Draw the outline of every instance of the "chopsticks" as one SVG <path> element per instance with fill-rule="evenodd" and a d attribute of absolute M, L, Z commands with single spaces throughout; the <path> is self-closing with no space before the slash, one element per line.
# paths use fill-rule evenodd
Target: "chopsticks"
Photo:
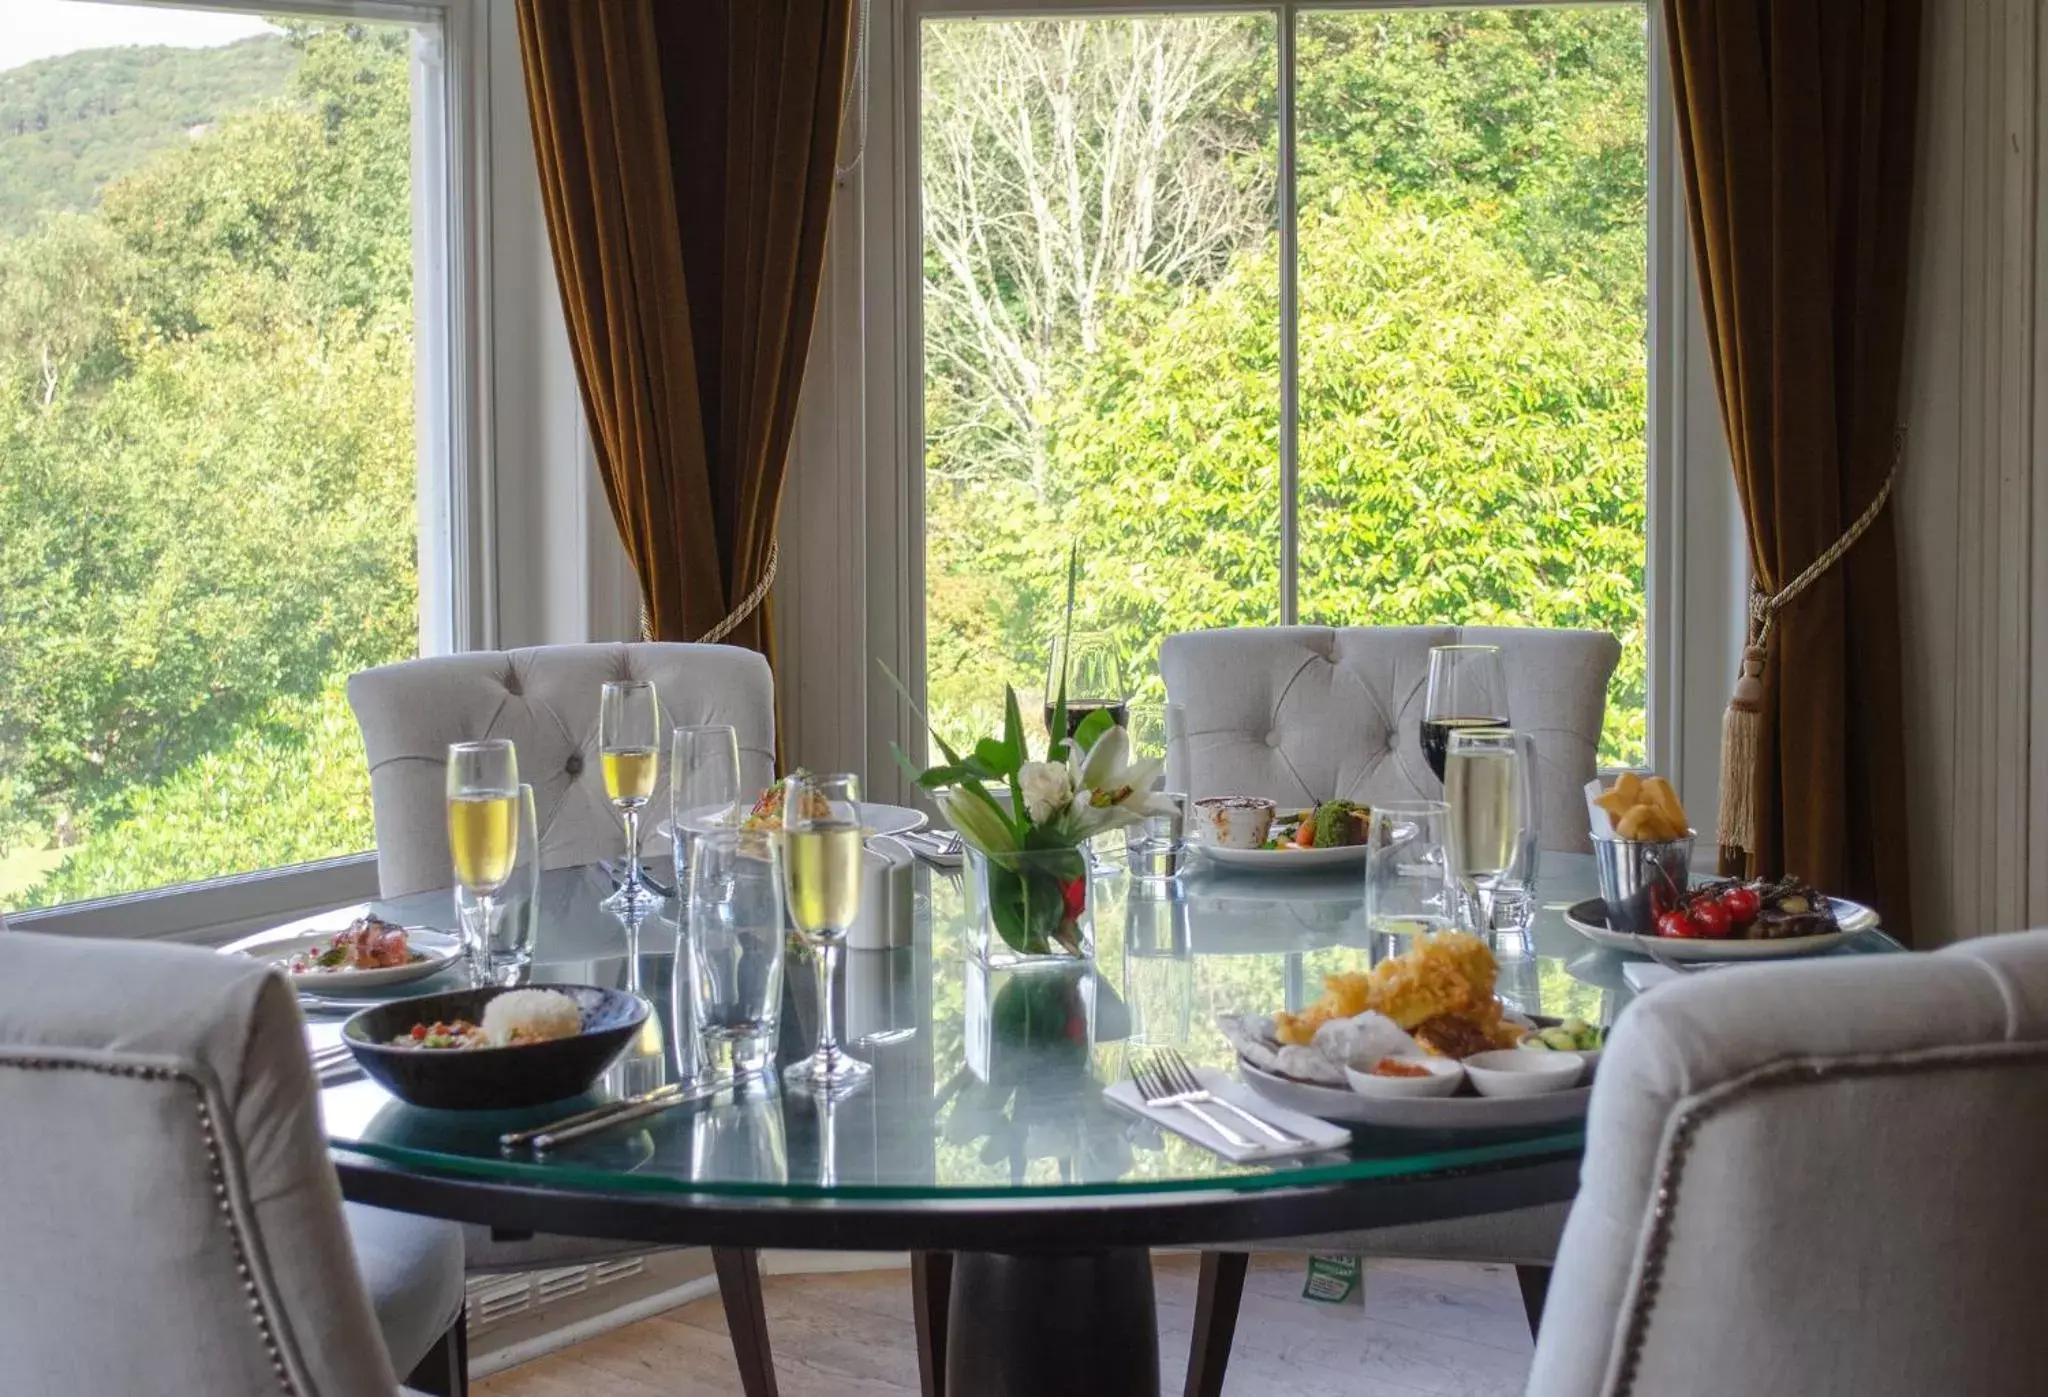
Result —
<path fill-rule="evenodd" d="M 541 1126 L 500 1135 L 500 1149 L 510 1153 L 528 1147 L 539 1153 L 621 1123 L 643 1118 L 676 1106 L 705 1099 L 730 1084 L 723 1081 L 669 1083 L 632 1097 L 604 1104 Z"/>

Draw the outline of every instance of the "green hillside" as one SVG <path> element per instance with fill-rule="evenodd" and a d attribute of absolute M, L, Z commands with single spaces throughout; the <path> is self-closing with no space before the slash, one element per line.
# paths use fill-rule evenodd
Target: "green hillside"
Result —
<path fill-rule="evenodd" d="M 0 73 L 0 238 L 27 230 L 39 210 L 84 211 L 108 182 L 140 167 L 156 152 L 189 141 L 192 130 L 285 93 L 300 56 L 281 35 L 265 35 L 218 48 L 191 49 L 162 46 L 94 49 L 37 61 Z"/>

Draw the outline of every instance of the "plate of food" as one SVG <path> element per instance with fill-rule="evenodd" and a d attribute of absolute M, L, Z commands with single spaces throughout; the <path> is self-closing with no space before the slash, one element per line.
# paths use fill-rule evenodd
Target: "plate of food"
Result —
<path fill-rule="evenodd" d="M 1211 861 L 1222 867 L 1284 872 L 1316 870 L 1363 865 L 1369 852 L 1370 808 L 1343 800 L 1325 801 L 1309 809 L 1281 810 L 1271 800 L 1246 796 L 1218 796 L 1193 802 L 1193 841 Z"/>
<path fill-rule="evenodd" d="M 521 988 L 490 986 L 398 1000 L 356 1013 L 342 1026 L 342 1040 L 368 1075 L 410 1105 L 444 1109 L 515 1109 L 572 1097 L 588 1089 L 628 1044 L 652 1012 L 649 1001 L 632 992 L 579 985 L 550 985 Z"/>
<path fill-rule="evenodd" d="M 409 983 L 438 973 L 461 956 L 461 942 L 455 936 L 421 926 L 397 924 L 367 913 L 340 927 L 316 928 L 280 939 L 241 944 L 229 949 L 270 963 L 285 974 L 298 990 L 337 994 Z"/>
<path fill-rule="evenodd" d="M 1605 900 L 1596 897 L 1575 904 L 1564 914 L 1567 924 L 1593 942 L 1610 949 L 1677 962 L 1764 960 L 1794 957 L 1825 951 L 1880 924 L 1876 912 L 1860 903 L 1826 896 L 1797 878 L 1768 881 L 1725 880 L 1699 885 L 1657 916 L 1654 936 L 1611 930 Z"/>
<path fill-rule="evenodd" d="M 1498 965 L 1483 940 L 1452 930 L 1420 937 L 1407 952 L 1384 960 L 1370 972 L 1329 975 L 1322 998 L 1302 1012 L 1219 1016 L 1219 1026 L 1237 1051 L 1240 1077 L 1255 1090 L 1283 1105 L 1329 1120 L 1355 1124 L 1428 1129 L 1499 1129 L 1567 1122 L 1583 1117 L 1591 1090 L 1586 1080 L 1605 1039 L 1601 1029 L 1572 1020 L 1547 1026 L 1514 1011 L 1495 995 Z M 1376 1089 L 1376 1078 L 1414 1079 L 1418 1069 L 1458 1080 L 1446 1094 Z M 1444 1059 L 1461 1065 L 1458 1074 L 1433 1064 Z"/>
<path fill-rule="evenodd" d="M 928 822 L 927 813 L 914 808 L 874 802 L 862 802 L 860 807 L 867 836 L 894 836 L 924 828 Z M 778 782 L 760 793 L 741 822 L 743 828 L 750 830 L 768 830 L 781 828 L 784 787 Z M 710 806 L 683 812 L 683 827 L 691 829 L 713 828 L 721 823 L 722 807 Z M 665 819 L 656 826 L 657 834 L 667 838 L 673 832 L 671 822 Z"/>

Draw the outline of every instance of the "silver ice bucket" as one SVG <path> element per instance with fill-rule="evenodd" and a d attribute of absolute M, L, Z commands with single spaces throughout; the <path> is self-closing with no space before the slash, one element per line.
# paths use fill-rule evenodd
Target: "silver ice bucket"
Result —
<path fill-rule="evenodd" d="M 1600 892 L 1605 904 L 1608 928 L 1621 932 L 1654 934 L 1656 918 L 1664 911 L 1681 904 L 1691 883 L 1690 863 L 1695 835 L 1690 832 L 1681 840 L 1654 842 L 1595 837 L 1592 841 Z"/>

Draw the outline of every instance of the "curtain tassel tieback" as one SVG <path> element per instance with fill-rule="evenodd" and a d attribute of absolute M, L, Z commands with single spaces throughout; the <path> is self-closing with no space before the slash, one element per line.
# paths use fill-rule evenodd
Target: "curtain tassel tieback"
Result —
<path fill-rule="evenodd" d="M 1890 499 L 1902 461 L 1907 429 L 1895 430 L 1893 459 L 1887 474 L 1872 501 L 1841 536 L 1784 587 L 1771 593 L 1753 575 L 1750 583 L 1746 645 L 1734 691 L 1724 715 L 1716 840 L 1722 850 L 1753 856 L 1757 849 L 1757 789 L 1761 778 L 1762 728 L 1766 689 L 1764 679 L 1775 616 L 1843 558 L 1873 524 Z"/>
<path fill-rule="evenodd" d="M 779 538 L 771 541 L 761 577 L 748 595 L 719 622 L 694 643 L 707 644 L 720 642 L 755 611 L 765 599 L 776 578 L 779 556 Z M 649 612 L 643 600 L 640 611 L 640 628 L 642 641 L 654 640 Z"/>

